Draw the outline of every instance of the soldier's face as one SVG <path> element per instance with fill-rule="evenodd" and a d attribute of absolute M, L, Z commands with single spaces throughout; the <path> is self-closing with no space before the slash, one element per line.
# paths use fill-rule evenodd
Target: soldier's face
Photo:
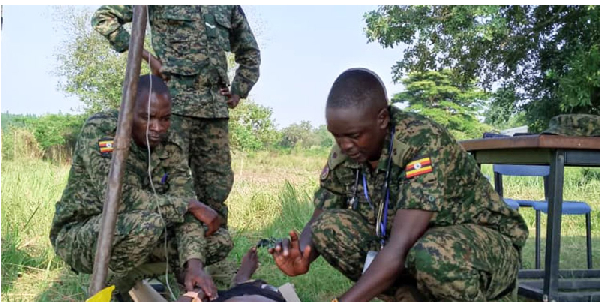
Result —
<path fill-rule="evenodd" d="M 148 93 L 144 93 L 138 97 L 142 98 L 135 105 L 132 129 L 132 138 L 138 146 L 153 148 L 167 139 L 168 130 L 170 126 L 171 108 L 171 102 L 168 94 L 160 94 L 152 93 L 150 104 L 148 108 Z"/>
<path fill-rule="evenodd" d="M 387 108 L 380 109 L 368 108 L 361 110 L 353 108 L 326 108 L 326 114 L 327 126 L 328 130 L 334 137 L 342 152 L 355 161 L 361 163 L 378 160 L 381 155 L 382 145 L 384 141 L 389 121 L 389 113 Z"/>

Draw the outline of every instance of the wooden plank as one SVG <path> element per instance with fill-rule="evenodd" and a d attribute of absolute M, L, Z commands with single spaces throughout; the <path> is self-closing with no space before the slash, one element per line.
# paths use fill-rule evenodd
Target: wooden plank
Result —
<path fill-rule="evenodd" d="M 553 135 L 523 135 L 525 136 L 509 137 L 496 137 L 483 139 L 467 140 L 458 142 L 468 151 L 488 150 L 507 149 L 525 149 L 529 148 L 556 149 L 591 150 L 600 150 L 600 137 L 572 137 Z"/>
<path fill-rule="evenodd" d="M 507 149 L 532 148 L 536 148 L 539 147 L 539 135 L 534 135 L 530 136 L 506 137 L 498 137 L 482 139 L 468 140 L 458 142 L 468 151 L 484 150 Z"/>
<path fill-rule="evenodd" d="M 581 150 L 600 150 L 600 137 L 572 137 L 552 135 L 541 135 L 539 138 L 539 146 L 542 148 L 570 149 Z"/>

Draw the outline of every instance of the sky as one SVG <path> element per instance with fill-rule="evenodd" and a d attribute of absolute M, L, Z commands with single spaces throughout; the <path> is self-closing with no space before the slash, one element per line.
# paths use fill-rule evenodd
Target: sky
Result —
<path fill-rule="evenodd" d="M 385 83 L 389 97 L 402 90 L 402 85 L 392 83 L 391 68 L 402 56 L 402 48 L 385 49 L 376 42 L 368 44 L 364 31 L 365 24 L 363 14 L 378 7 L 353 5 L 343 6 L 256 6 L 242 5 L 258 40 L 262 59 L 260 78 L 250 93 L 250 98 L 262 105 L 272 108 L 275 121 L 279 128 L 305 120 L 316 126 L 325 124 L 324 106 L 329 89 L 337 76 L 346 69 L 358 67 L 368 68 L 377 73 Z M 65 36 L 60 23 L 53 18 L 53 8 L 49 6 L 13 6 L 4 5 L 3 10 L 4 21 L 1 36 L 1 112 L 38 114 L 64 112 L 76 112 L 82 106 L 76 97 L 68 97 L 58 89 L 58 78 L 51 73 L 57 65 L 54 56 Z"/>

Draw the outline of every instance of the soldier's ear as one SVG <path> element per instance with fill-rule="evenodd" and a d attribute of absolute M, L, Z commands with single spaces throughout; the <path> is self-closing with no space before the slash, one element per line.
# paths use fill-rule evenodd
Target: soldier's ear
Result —
<path fill-rule="evenodd" d="M 390 116 L 389 111 L 387 107 L 386 107 L 379 111 L 377 119 L 378 119 L 378 125 L 380 129 L 387 129 L 390 120 Z"/>

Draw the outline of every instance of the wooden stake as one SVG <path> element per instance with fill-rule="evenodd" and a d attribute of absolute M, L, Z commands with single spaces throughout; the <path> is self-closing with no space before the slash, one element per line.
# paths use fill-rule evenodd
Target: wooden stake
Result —
<path fill-rule="evenodd" d="M 132 29 L 129 44 L 129 50 L 121 104 L 115 139 L 115 147 L 112 155 L 110 171 L 108 177 L 108 187 L 102 213 L 101 226 L 98 238 L 97 247 L 93 269 L 93 273 L 88 295 L 92 296 L 104 288 L 108 271 L 108 265 L 111 254 L 111 250 L 119 204 L 122 196 L 122 181 L 125 164 L 129 151 L 134 103 L 141 66 L 142 55 L 147 19 L 147 5 L 135 5 L 133 9 Z"/>

